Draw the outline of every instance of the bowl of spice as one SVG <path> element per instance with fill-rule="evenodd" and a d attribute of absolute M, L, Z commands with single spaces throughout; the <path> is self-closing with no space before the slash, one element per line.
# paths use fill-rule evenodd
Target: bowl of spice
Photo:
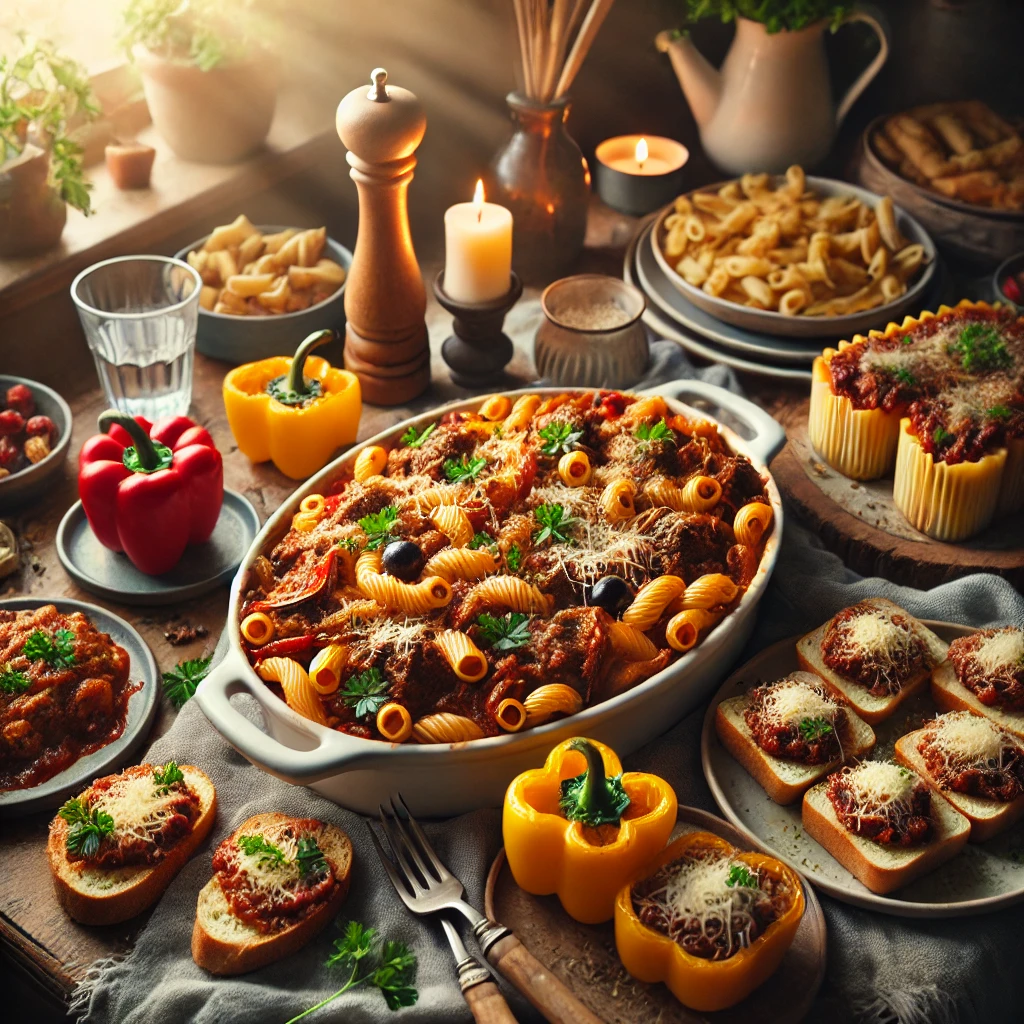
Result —
<path fill-rule="evenodd" d="M 534 359 L 539 376 L 556 386 L 628 388 L 641 379 L 648 366 L 649 348 L 646 330 L 641 320 L 647 302 L 639 290 L 619 279 L 599 274 L 581 274 L 555 281 L 542 293 L 541 302 L 544 318 L 535 336 Z"/>

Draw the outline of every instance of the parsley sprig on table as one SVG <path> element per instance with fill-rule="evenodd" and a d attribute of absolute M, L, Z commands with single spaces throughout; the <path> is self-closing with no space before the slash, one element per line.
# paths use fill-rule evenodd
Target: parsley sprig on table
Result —
<path fill-rule="evenodd" d="M 418 994 L 415 984 L 417 965 L 416 955 L 403 943 L 395 940 L 379 940 L 376 930 L 351 920 L 345 927 L 343 938 L 335 939 L 335 952 L 326 960 L 326 966 L 350 972 L 348 978 L 342 987 L 325 999 L 289 1020 L 286 1024 L 293 1024 L 327 1005 L 352 988 L 366 984 L 380 991 L 389 1009 L 393 1011 L 416 1003 Z"/>
<path fill-rule="evenodd" d="M 341 691 L 341 695 L 347 705 L 353 709 L 358 719 L 369 715 L 375 715 L 388 700 L 390 685 L 378 668 L 371 668 L 350 677 Z"/>
<path fill-rule="evenodd" d="M 478 616 L 477 623 L 480 628 L 483 639 L 496 650 L 511 650 L 524 645 L 530 640 L 529 623 L 529 616 L 523 613 L 511 612 L 499 618 L 485 613 Z"/>
<path fill-rule="evenodd" d="M 115 823 L 111 815 L 96 808 L 91 808 L 86 800 L 74 798 L 67 801 L 57 813 L 71 826 L 67 833 L 66 846 L 69 851 L 81 854 L 85 858 L 94 857 L 98 851 L 102 840 L 113 832 Z"/>
<path fill-rule="evenodd" d="M 420 448 L 436 429 L 437 423 L 432 423 L 421 431 L 418 431 L 416 427 L 410 426 L 401 437 L 401 443 L 407 447 L 416 448 Z"/>
<path fill-rule="evenodd" d="M 22 655 L 31 660 L 41 660 L 53 668 L 67 668 L 75 665 L 74 633 L 67 629 L 56 629 L 51 636 L 41 630 L 34 631 L 27 639 L 22 650 Z"/>
<path fill-rule="evenodd" d="M 453 483 L 462 483 L 475 480 L 479 474 L 487 466 L 487 460 L 481 456 L 470 459 L 464 454 L 460 460 L 448 459 L 443 463 L 443 470 L 447 479 Z"/>
<path fill-rule="evenodd" d="M 258 857 L 259 863 L 268 863 L 273 866 L 283 866 L 288 863 L 284 853 L 280 848 L 264 839 L 262 835 L 243 835 L 238 837 L 237 844 L 246 855 Z"/>
<path fill-rule="evenodd" d="M 541 528 L 534 534 L 534 542 L 540 544 L 549 539 L 554 542 L 571 543 L 569 531 L 577 521 L 574 517 L 569 516 L 562 504 L 550 503 L 539 505 L 534 511 L 534 516 Z"/>
<path fill-rule="evenodd" d="M 633 432 L 639 443 L 637 448 L 641 451 L 645 451 L 655 442 L 663 441 L 674 444 L 675 440 L 674 434 L 664 418 L 656 423 L 640 423 Z"/>
<path fill-rule="evenodd" d="M 970 323 L 962 330 L 955 344 L 950 348 L 950 352 L 960 355 L 961 364 L 968 373 L 1007 368 L 1014 362 L 1005 341 L 994 327 L 988 324 Z"/>
<path fill-rule="evenodd" d="M 801 738 L 809 743 L 820 739 L 832 733 L 833 727 L 825 717 L 814 717 L 812 718 L 806 718 L 800 721 L 798 728 Z"/>
<path fill-rule="evenodd" d="M 584 430 L 574 428 L 573 424 L 564 422 L 552 422 L 539 431 L 539 436 L 546 441 L 540 450 L 545 454 L 551 456 L 572 451 L 577 443 L 584 435 Z"/>
<path fill-rule="evenodd" d="M 328 867 L 327 862 L 315 838 L 311 836 L 304 836 L 299 839 L 295 861 L 299 868 L 302 878 L 308 881 L 326 874 Z"/>
<path fill-rule="evenodd" d="M 732 864 L 730 868 L 727 880 L 726 885 L 730 887 L 759 888 L 759 883 L 756 875 L 744 866 L 740 864 Z"/>
<path fill-rule="evenodd" d="M 211 656 L 182 661 L 173 669 L 163 674 L 163 687 L 166 695 L 176 709 L 180 709 L 195 693 L 199 684 L 209 672 L 212 660 Z"/>
<path fill-rule="evenodd" d="M 184 776 L 176 762 L 172 760 L 165 765 L 154 769 L 153 776 L 159 795 L 168 795 L 170 786 L 178 783 L 184 783 Z"/>
<path fill-rule="evenodd" d="M 376 513 L 372 513 L 359 519 L 358 524 L 367 535 L 367 550 L 374 550 L 388 543 L 392 538 L 392 533 L 398 519 L 398 510 L 396 506 L 390 505 L 385 507 Z"/>
<path fill-rule="evenodd" d="M 25 692 L 31 685 L 31 679 L 23 672 L 4 667 L 0 674 L 0 692 L 9 695 L 16 695 Z"/>

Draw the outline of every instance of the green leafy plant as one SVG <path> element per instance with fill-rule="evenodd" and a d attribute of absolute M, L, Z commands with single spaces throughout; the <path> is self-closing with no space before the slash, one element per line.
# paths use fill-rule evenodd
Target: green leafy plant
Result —
<path fill-rule="evenodd" d="M 407 447 L 416 448 L 420 448 L 433 433 L 437 425 L 436 423 L 432 423 L 421 431 L 417 431 L 416 427 L 412 426 L 408 428 L 401 438 L 401 443 Z"/>
<path fill-rule="evenodd" d="M 111 815 L 96 808 L 91 808 L 86 800 L 74 798 L 67 801 L 57 813 L 71 826 L 67 833 L 66 842 L 67 849 L 86 858 L 94 857 L 98 851 L 102 840 L 113 832 L 115 824 Z"/>
<path fill-rule="evenodd" d="M 726 882 L 726 885 L 730 887 L 759 888 L 758 877 L 742 864 L 731 864 Z"/>
<path fill-rule="evenodd" d="M 211 656 L 182 661 L 170 671 L 163 673 L 162 680 L 164 692 L 175 708 L 179 709 L 194 695 L 199 684 L 209 672 L 212 660 Z"/>
<path fill-rule="evenodd" d="M 656 424 L 642 423 L 637 426 L 633 433 L 638 442 L 637 447 L 637 454 L 644 454 L 650 450 L 652 444 L 660 442 L 675 445 L 675 434 L 665 420 L 661 419 Z"/>
<path fill-rule="evenodd" d="M 326 960 L 326 966 L 350 972 L 341 988 L 325 999 L 289 1020 L 286 1024 L 295 1024 L 357 986 L 366 984 L 380 991 L 389 1009 L 393 1011 L 416 1003 L 419 995 L 415 986 L 417 959 L 404 943 L 394 940 L 380 940 L 375 930 L 351 920 L 345 927 L 343 937 L 335 940 L 335 952 Z"/>
<path fill-rule="evenodd" d="M 578 520 L 568 515 L 562 504 L 552 503 L 547 503 L 539 506 L 534 510 L 534 516 L 541 528 L 534 534 L 534 542 L 538 544 L 550 539 L 554 542 L 571 543 L 570 530 Z"/>
<path fill-rule="evenodd" d="M 471 459 L 463 455 L 460 460 L 452 459 L 446 460 L 443 465 L 443 470 L 448 480 L 453 483 L 461 483 L 475 480 L 479 474 L 487 465 L 486 459 L 482 457 L 475 457 Z"/>
<path fill-rule="evenodd" d="M 950 352 L 959 355 L 963 369 L 970 373 L 1009 368 L 1013 363 L 1013 358 L 1008 349 L 1006 342 L 995 328 L 989 324 L 971 323 L 962 330 L 955 344 L 950 348 Z"/>
<path fill-rule="evenodd" d="M 518 545 L 513 543 L 509 548 L 505 556 L 505 563 L 510 572 L 514 573 L 518 572 L 522 562 L 522 552 Z"/>
<path fill-rule="evenodd" d="M 812 742 L 820 739 L 832 733 L 833 727 L 825 717 L 815 717 L 803 719 L 799 724 L 798 728 L 801 738 L 808 742 Z"/>
<path fill-rule="evenodd" d="M 388 700 L 390 685 L 378 668 L 371 668 L 350 677 L 341 691 L 341 695 L 347 705 L 353 709 L 357 718 L 375 715 Z"/>
<path fill-rule="evenodd" d="M 5 667 L 0 673 L 0 692 L 9 695 L 16 695 L 24 692 L 31 686 L 31 680 L 25 673 Z"/>
<path fill-rule="evenodd" d="M 710 18 L 717 18 L 724 23 L 732 22 L 738 17 L 744 17 L 764 24 L 767 32 L 798 31 L 824 19 L 829 21 L 834 32 L 854 7 L 854 3 L 834 0 L 682 0 L 687 24 Z"/>
<path fill-rule="evenodd" d="M 280 848 L 264 839 L 262 835 L 243 835 L 238 837 L 237 845 L 246 855 L 256 856 L 261 864 L 267 863 L 276 866 L 283 866 L 288 863 L 284 853 Z"/>
<path fill-rule="evenodd" d="M 153 773 L 153 777 L 157 787 L 157 793 L 161 795 L 167 795 L 171 786 L 177 783 L 184 783 L 184 776 L 176 762 L 172 760 L 162 767 L 156 768 Z"/>
<path fill-rule="evenodd" d="M 326 874 L 328 869 L 327 861 L 315 838 L 311 836 L 304 836 L 299 839 L 297 852 L 295 860 L 299 868 L 301 877 L 307 881 L 317 878 Z"/>
<path fill-rule="evenodd" d="M 584 435 L 584 431 L 580 429 L 575 429 L 572 424 L 563 422 L 552 422 L 539 431 L 539 436 L 545 440 L 541 450 L 545 455 L 553 456 L 572 451 L 577 443 Z"/>
<path fill-rule="evenodd" d="M 389 542 L 392 538 L 392 532 L 397 522 L 398 508 L 390 504 L 377 513 L 372 513 L 359 519 L 358 524 L 367 535 L 367 550 L 375 550 Z"/>
<path fill-rule="evenodd" d="M 477 621 L 484 641 L 497 650 L 512 650 L 529 642 L 530 634 L 528 626 L 530 617 L 523 613 L 511 612 L 501 617 L 495 617 L 485 613 L 478 616 Z"/>
<path fill-rule="evenodd" d="M 81 146 L 69 136 L 73 128 L 97 117 L 100 112 L 85 71 L 78 63 L 60 54 L 51 42 L 43 40 L 32 40 L 23 32 L 19 37 L 22 49 L 14 56 L 0 56 L 0 165 L 20 155 L 30 142 L 49 152 L 49 181 L 62 200 L 87 215 L 91 213 L 90 192 L 92 186 L 84 179 Z"/>
<path fill-rule="evenodd" d="M 73 666 L 76 660 L 74 649 L 74 632 L 66 629 L 57 629 L 50 635 L 40 629 L 35 631 L 27 638 L 21 654 L 30 660 L 42 660 L 52 668 L 67 668 Z"/>

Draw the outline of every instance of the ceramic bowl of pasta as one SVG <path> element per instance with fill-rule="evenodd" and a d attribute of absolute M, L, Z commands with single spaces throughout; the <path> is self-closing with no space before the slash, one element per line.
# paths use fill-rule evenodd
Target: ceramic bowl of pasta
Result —
<path fill-rule="evenodd" d="M 781 538 L 782 506 L 766 464 L 785 441 L 781 427 L 763 411 L 725 390 L 696 381 L 677 381 L 644 395 L 548 388 L 458 402 L 402 424 L 354 448 L 302 486 L 265 525 L 233 583 L 228 620 L 231 652 L 201 686 L 196 699 L 216 728 L 256 766 L 366 814 L 399 789 L 417 814 L 448 815 L 499 802 L 514 775 L 541 762 L 553 744 L 577 734 L 595 737 L 627 753 L 653 738 L 705 699 L 742 647 L 774 565 Z M 678 397 L 721 408 L 744 425 L 747 441 Z M 234 693 L 249 693 L 260 705 L 267 730 L 263 732 L 229 702 Z"/>
<path fill-rule="evenodd" d="M 838 337 L 883 327 L 920 305 L 937 271 L 935 247 L 922 226 L 890 201 L 845 182 L 806 176 L 798 166 L 779 176 L 755 174 L 683 195 L 661 214 L 650 236 L 655 258 L 670 282 L 690 302 L 720 320 L 752 331 L 792 337 Z"/>

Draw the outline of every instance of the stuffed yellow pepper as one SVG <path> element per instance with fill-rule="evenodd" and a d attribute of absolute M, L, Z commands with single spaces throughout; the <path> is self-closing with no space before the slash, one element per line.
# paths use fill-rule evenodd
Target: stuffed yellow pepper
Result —
<path fill-rule="evenodd" d="M 663 848 L 676 822 L 677 799 L 668 783 L 654 775 L 633 772 L 623 774 L 620 760 L 610 748 L 596 741 L 573 737 L 553 748 L 542 768 L 528 771 L 514 779 L 506 794 L 503 813 L 503 834 L 506 858 L 518 886 L 535 895 L 557 894 L 568 915 L 583 923 L 599 923 L 612 918 L 618 890 Z"/>
<path fill-rule="evenodd" d="M 350 372 L 332 367 L 326 360 L 310 354 L 313 349 L 333 339 L 334 331 L 324 330 L 308 336 L 299 346 L 293 358 L 278 356 L 242 365 L 229 372 L 224 380 L 223 393 L 228 422 L 240 450 L 254 462 L 272 461 L 283 474 L 294 479 L 306 478 L 321 469 L 339 447 L 352 443 L 356 438 L 361 410 L 361 396 L 358 378 Z"/>
<path fill-rule="evenodd" d="M 684 1005 L 703 1012 L 713 1012 L 738 1004 L 775 972 L 793 941 L 806 905 L 799 877 L 782 863 L 763 854 L 742 852 L 712 833 L 696 832 L 681 836 L 654 859 L 641 879 L 621 888 L 615 907 L 615 939 L 620 960 L 629 974 L 647 983 L 663 982 Z"/>

